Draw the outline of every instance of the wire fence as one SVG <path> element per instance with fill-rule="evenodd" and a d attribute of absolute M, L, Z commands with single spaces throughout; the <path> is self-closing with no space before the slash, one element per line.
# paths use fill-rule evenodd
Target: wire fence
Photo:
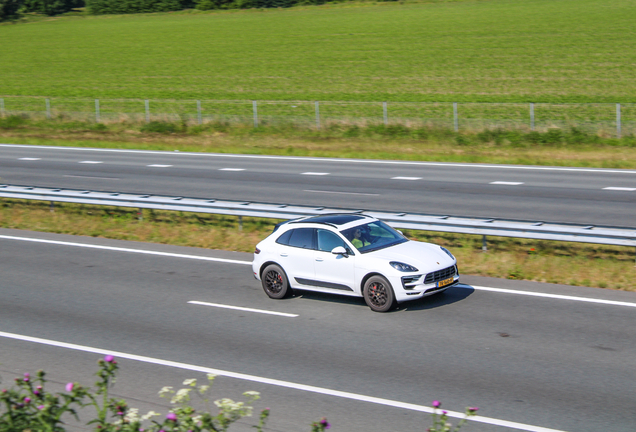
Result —
<path fill-rule="evenodd" d="M 182 122 L 201 125 L 212 122 L 241 123 L 255 126 L 289 124 L 320 129 L 335 124 L 366 126 L 371 124 L 400 125 L 411 127 L 429 127 L 450 128 L 454 130 L 477 131 L 489 129 L 518 129 L 526 131 L 546 131 L 552 128 L 576 128 L 586 132 L 619 137 L 636 134 L 636 104 L 587 103 L 575 104 L 537 103 L 457 103 L 294 101 L 126 99 L 102 99 L 27 97 L 7 96 L 0 98 L 0 116 L 18 115 L 39 118 L 79 120 L 107 123 L 118 122 L 148 122 L 155 121 Z"/>

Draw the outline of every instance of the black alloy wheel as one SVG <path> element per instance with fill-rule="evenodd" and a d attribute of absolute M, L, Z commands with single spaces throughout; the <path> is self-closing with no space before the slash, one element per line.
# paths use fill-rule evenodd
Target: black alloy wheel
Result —
<path fill-rule="evenodd" d="M 286 297 L 291 293 L 291 289 L 289 287 L 287 276 L 281 267 L 275 264 L 271 264 L 266 267 L 262 274 L 262 286 L 265 292 L 270 298 L 277 299 L 281 299 Z"/>
<path fill-rule="evenodd" d="M 380 312 L 388 312 L 396 306 L 396 302 L 394 293 L 390 284 L 383 276 L 373 276 L 366 281 L 363 290 L 363 296 L 366 303 L 373 311 Z"/>

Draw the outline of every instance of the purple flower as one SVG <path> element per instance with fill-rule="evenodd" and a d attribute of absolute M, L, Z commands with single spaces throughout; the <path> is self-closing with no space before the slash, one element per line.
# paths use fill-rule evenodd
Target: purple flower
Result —
<path fill-rule="evenodd" d="M 473 413 L 477 412 L 480 409 L 477 407 L 469 407 L 468 410 L 469 411 Z"/>
<path fill-rule="evenodd" d="M 9 391 L 7 389 L 3 389 L 2 392 L 2 393 L 6 393 Z"/>
<path fill-rule="evenodd" d="M 39 385 L 35 388 L 38 390 L 42 390 L 42 386 L 40 385 Z"/>
<path fill-rule="evenodd" d="M 448 413 L 447 411 L 443 410 L 442 409 L 442 414 L 445 415 Z"/>
<path fill-rule="evenodd" d="M 66 391 L 69 392 L 73 391 L 74 385 L 74 383 L 70 382 L 72 383 L 67 383 L 65 389 L 66 387 Z"/>
<path fill-rule="evenodd" d="M 31 402 L 31 399 L 29 397 L 25 397 L 27 398 L 24 398 L 24 402 L 27 404 Z"/>
<path fill-rule="evenodd" d="M 436 408 L 439 408 L 441 404 L 439 401 L 435 400 L 432 402 L 432 406 Z"/>
<path fill-rule="evenodd" d="M 166 416 L 167 419 L 172 421 L 176 421 L 177 419 L 177 415 L 174 413 L 168 413 Z"/>
<path fill-rule="evenodd" d="M 24 373 L 24 377 L 27 378 L 31 377 L 30 376 L 30 374 L 28 373 Z"/>
<path fill-rule="evenodd" d="M 36 390 L 33 391 L 34 395 L 38 396 L 40 395 L 40 391 Z"/>
<path fill-rule="evenodd" d="M 117 415 L 122 416 L 125 414 L 121 411 L 119 411 L 118 410 Z"/>
<path fill-rule="evenodd" d="M 45 408 L 44 405 L 40 405 L 37 407 L 39 410 L 43 410 Z"/>
<path fill-rule="evenodd" d="M 114 361 L 114 357 L 111 355 L 107 355 L 104 357 L 104 361 L 109 362 L 107 363 L 112 363 Z"/>
<path fill-rule="evenodd" d="M 320 424 L 323 425 L 324 429 L 330 429 L 330 425 L 327 421 L 326 418 L 322 418 L 320 421 Z"/>

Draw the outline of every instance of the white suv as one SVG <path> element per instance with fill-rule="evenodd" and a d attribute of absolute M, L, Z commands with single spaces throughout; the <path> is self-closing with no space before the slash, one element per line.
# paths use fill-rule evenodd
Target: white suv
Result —
<path fill-rule="evenodd" d="M 437 245 L 409 240 L 382 221 L 368 216 L 357 214 L 330 214 L 322 216 L 310 217 L 284 222 L 276 226 L 274 232 L 256 246 L 252 266 L 255 278 L 261 280 L 264 291 L 270 298 L 279 299 L 289 296 L 296 289 L 362 297 L 371 309 L 378 312 L 385 312 L 394 308 L 398 303 L 442 292 L 460 281 L 456 258 L 446 249 Z"/>

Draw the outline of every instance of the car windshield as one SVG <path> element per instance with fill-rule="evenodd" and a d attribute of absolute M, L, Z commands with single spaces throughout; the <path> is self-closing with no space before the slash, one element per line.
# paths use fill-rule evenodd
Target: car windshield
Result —
<path fill-rule="evenodd" d="M 362 253 L 371 252 L 408 241 L 404 236 L 382 221 L 375 221 L 367 224 L 354 227 L 340 232 L 352 243 L 355 248 Z"/>

